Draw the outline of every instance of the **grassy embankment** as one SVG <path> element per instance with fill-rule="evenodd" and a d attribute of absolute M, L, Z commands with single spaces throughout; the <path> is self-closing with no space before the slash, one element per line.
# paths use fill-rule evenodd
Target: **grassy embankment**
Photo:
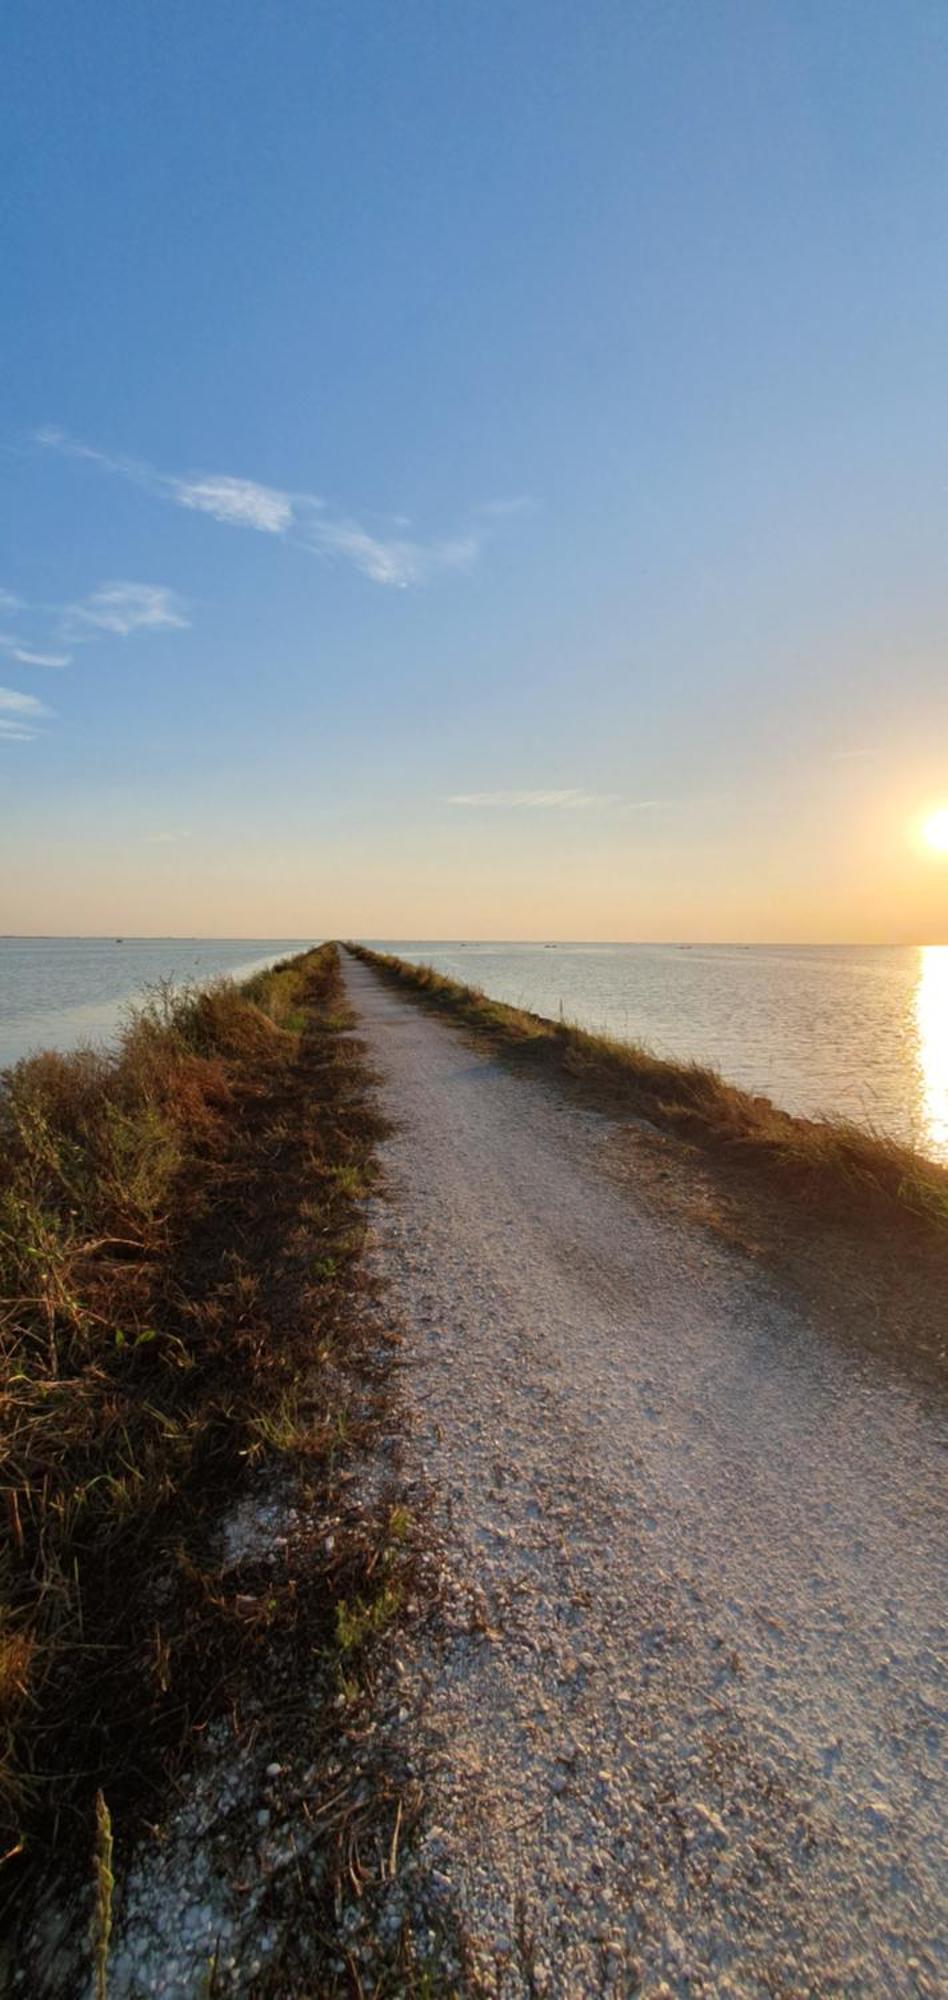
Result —
<path fill-rule="evenodd" d="M 403 1526 L 334 1538 L 333 1554 L 271 1560 L 265 1574 L 223 1566 L 209 1524 L 267 1468 L 292 1481 L 311 1515 L 332 1502 L 334 1469 L 363 1416 L 346 1411 L 345 1370 L 353 1364 L 352 1298 L 377 1122 L 343 1011 L 336 948 L 328 944 L 236 987 L 157 995 L 131 1018 L 113 1053 L 39 1054 L 0 1077 L 0 1436 L 6 1533 L 0 1580 L 0 1808 L 5 1912 L 72 1860 L 89 1876 L 97 1792 L 106 1794 L 120 1854 L 214 1717 L 226 1712 L 239 1733 L 241 1703 L 262 1675 L 276 1720 L 298 1734 L 293 1688 L 313 1725 L 313 1660 L 337 1657 L 351 1675 L 353 1655 L 395 1606 Z"/>
<path fill-rule="evenodd" d="M 743 1248 L 765 1251 L 788 1268 L 808 1291 L 818 1291 L 840 1325 L 849 1317 L 870 1335 L 878 1321 L 883 1339 L 900 1338 L 931 1362 L 944 1363 L 946 1347 L 945 1283 L 948 1279 L 948 1169 L 902 1145 L 849 1122 L 791 1116 L 766 1098 L 731 1085 L 707 1066 L 661 1060 L 646 1049 L 505 1004 L 425 966 L 353 945 L 353 951 L 391 983 L 468 1028 L 521 1067 L 555 1077 L 619 1119 L 645 1120 L 658 1139 L 685 1141 L 699 1216 Z M 639 1159 L 645 1172 L 648 1135 L 642 1134 Z"/>

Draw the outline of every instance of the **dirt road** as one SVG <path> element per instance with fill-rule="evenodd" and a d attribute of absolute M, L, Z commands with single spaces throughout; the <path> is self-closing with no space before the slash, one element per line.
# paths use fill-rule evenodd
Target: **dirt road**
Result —
<path fill-rule="evenodd" d="M 429 1835 L 404 1897 L 436 1927 L 438 1906 L 459 1916 L 479 1978 L 501 1994 L 934 1995 L 948 1990 L 945 1907 L 946 1523 L 943 1417 L 919 1389 L 841 1347 L 770 1287 L 765 1274 L 611 1181 L 603 1163 L 610 1126 L 537 1081 L 518 1077 L 347 957 L 346 980 L 396 1134 L 383 1150 L 389 1196 L 373 1205 L 374 1257 L 404 1336 L 407 1466 L 455 1584 L 447 1633 L 422 1635 L 404 1659 L 397 1736 L 427 1780 Z"/>

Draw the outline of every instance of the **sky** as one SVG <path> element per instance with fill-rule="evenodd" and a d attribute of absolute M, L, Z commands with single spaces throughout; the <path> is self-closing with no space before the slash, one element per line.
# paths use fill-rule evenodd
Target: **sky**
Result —
<path fill-rule="evenodd" d="M 285 0 L 7 1 L 0 37 L 3 297 L 0 331 L 0 930 L 30 933 L 948 942 L 948 860 L 920 832 L 948 795 L 948 8 L 937 0 Z"/>

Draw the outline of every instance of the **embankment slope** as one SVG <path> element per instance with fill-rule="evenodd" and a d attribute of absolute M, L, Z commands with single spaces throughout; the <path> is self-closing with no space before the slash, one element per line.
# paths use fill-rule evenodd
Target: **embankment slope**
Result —
<path fill-rule="evenodd" d="M 347 955 L 345 983 L 396 1133 L 382 1149 L 389 1199 L 373 1204 L 374 1263 L 404 1337 L 407 1466 L 452 1580 L 445 1634 L 412 1639 L 400 1688 L 399 1750 L 426 1772 L 434 1831 L 401 1888 L 409 1907 L 458 1911 L 474 1975 L 505 1993 L 937 1993 L 946 1975 L 944 1805 L 937 1734 L 946 1714 L 944 1422 L 933 1391 L 890 1368 L 882 1355 L 839 1343 L 770 1276 L 606 1171 L 615 1127 L 539 1077 L 521 1077 Z"/>

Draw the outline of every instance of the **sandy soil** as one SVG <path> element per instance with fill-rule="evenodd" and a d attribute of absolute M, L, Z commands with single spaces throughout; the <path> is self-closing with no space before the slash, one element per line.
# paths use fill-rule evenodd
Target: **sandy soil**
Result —
<path fill-rule="evenodd" d="M 469 1978 L 503 1994 L 934 1995 L 948 1990 L 943 1739 L 946 1717 L 944 1416 L 919 1387 L 837 1345 L 728 1249 L 617 1185 L 604 1166 L 616 1129 L 539 1082 L 514 1075 L 351 959 L 345 977 L 396 1133 L 383 1149 L 389 1194 L 373 1206 L 374 1258 L 405 1336 L 406 1468 L 453 1580 L 445 1627 L 415 1636 L 406 1648 L 391 1744 L 426 1776 L 429 1834 L 396 1891 L 423 1939 L 448 1911 L 469 1938 Z"/>

